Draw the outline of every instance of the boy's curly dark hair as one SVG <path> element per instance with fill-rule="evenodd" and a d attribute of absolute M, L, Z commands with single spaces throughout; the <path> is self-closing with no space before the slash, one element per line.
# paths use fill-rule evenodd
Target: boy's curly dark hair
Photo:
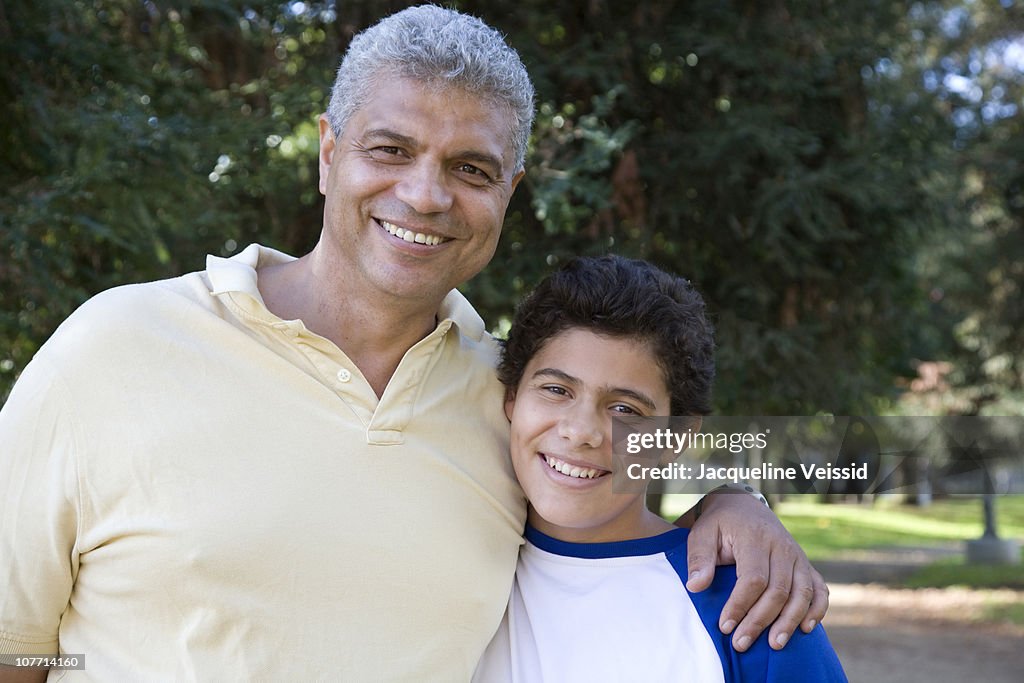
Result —
<path fill-rule="evenodd" d="M 706 317 L 704 300 L 687 280 L 668 274 L 647 262 L 614 255 L 599 257 L 578 257 L 547 277 L 518 305 L 498 368 L 498 377 L 508 390 L 515 391 L 530 360 L 548 340 L 567 329 L 580 328 L 615 338 L 632 338 L 647 343 L 660 365 L 671 396 L 671 415 L 707 415 L 711 409 L 711 391 L 715 372 L 713 328 Z"/>

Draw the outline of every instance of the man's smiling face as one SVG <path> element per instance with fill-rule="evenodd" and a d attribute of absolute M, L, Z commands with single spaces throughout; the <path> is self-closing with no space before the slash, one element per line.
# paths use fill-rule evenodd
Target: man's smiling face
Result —
<path fill-rule="evenodd" d="M 339 139 L 334 137 L 325 118 L 321 117 L 320 190 L 326 197 L 323 239 L 337 268 L 342 268 L 352 296 L 366 295 L 379 302 L 419 300 L 434 307 L 446 293 L 480 271 L 494 254 L 508 202 L 523 173 L 515 168 L 515 154 L 511 138 L 512 114 L 459 88 L 433 88 L 405 78 L 383 79 L 365 105 L 352 115 Z"/>

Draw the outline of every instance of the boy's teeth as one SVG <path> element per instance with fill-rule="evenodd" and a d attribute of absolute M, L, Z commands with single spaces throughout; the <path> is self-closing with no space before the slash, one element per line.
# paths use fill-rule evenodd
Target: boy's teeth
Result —
<path fill-rule="evenodd" d="M 585 478 L 592 479 L 598 477 L 601 473 L 598 469 L 584 468 L 570 464 L 548 455 L 543 455 L 548 465 L 557 471 L 565 475 L 576 478 Z"/>
<path fill-rule="evenodd" d="M 421 233 L 417 233 L 394 225 L 385 221 L 380 221 L 380 223 L 385 230 L 391 234 L 407 242 L 411 242 L 433 246 L 441 243 L 442 237 L 435 235 L 428 235 Z"/>

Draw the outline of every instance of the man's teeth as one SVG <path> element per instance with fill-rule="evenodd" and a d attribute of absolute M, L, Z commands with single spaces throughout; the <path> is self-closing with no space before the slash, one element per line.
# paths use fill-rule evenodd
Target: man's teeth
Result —
<path fill-rule="evenodd" d="M 385 221 L 380 221 L 380 223 L 385 230 L 391 234 L 407 242 L 414 243 L 424 244 L 433 246 L 442 243 L 442 237 L 435 235 L 427 235 L 402 228 Z"/>
<path fill-rule="evenodd" d="M 570 477 L 591 479 L 596 478 L 602 474 L 602 470 L 587 468 L 583 468 L 570 464 L 548 455 L 543 456 L 549 466 L 559 472 Z"/>

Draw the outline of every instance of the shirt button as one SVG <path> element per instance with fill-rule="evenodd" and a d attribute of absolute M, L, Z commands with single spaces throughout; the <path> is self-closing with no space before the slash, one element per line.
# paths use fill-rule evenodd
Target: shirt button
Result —
<path fill-rule="evenodd" d="M 350 381 L 351 377 L 351 372 L 348 370 L 343 368 L 337 371 L 337 379 L 341 382 L 346 382 Z"/>
<path fill-rule="evenodd" d="M 296 338 L 299 334 L 298 330 L 293 327 L 288 327 L 284 330 L 286 335 L 291 338 Z"/>

